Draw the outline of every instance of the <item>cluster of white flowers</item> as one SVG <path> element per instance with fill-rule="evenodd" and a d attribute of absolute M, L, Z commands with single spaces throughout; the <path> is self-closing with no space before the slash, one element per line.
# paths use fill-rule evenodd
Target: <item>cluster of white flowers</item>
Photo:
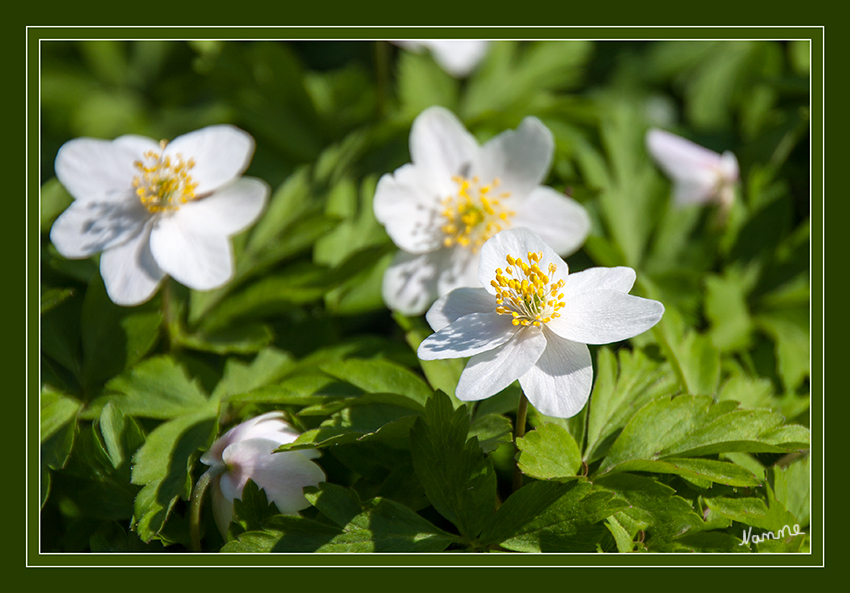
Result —
<path fill-rule="evenodd" d="M 374 200 L 375 215 L 399 249 L 384 278 L 383 293 L 387 306 L 408 315 L 427 311 L 426 319 L 436 332 L 421 343 L 418 353 L 423 360 L 470 357 L 456 390 L 459 400 L 476 401 L 494 395 L 518 379 L 528 400 L 543 414 L 565 418 L 578 414 L 589 397 L 592 381 L 591 357 L 586 344 L 605 344 L 634 337 L 658 323 L 665 309 L 659 302 L 629 295 L 636 276 L 631 268 L 593 268 L 570 275 L 562 257 L 580 249 L 590 230 L 590 219 L 582 205 L 542 183 L 548 174 L 555 149 L 552 133 L 532 116 L 481 146 L 450 111 L 434 106 L 415 119 L 410 136 L 411 163 L 380 179 Z M 81 259 L 101 252 L 100 269 L 110 299 L 121 305 L 136 305 L 150 299 L 166 274 L 193 289 L 210 290 L 231 280 L 234 267 L 229 237 L 250 226 L 262 213 L 270 190 L 263 181 L 242 176 L 255 149 L 251 135 L 231 126 L 217 124 L 182 136 L 169 143 L 136 136 L 123 136 L 111 141 L 79 137 L 58 150 L 55 173 L 75 201 L 56 221 L 49 236 L 61 255 Z M 298 435 L 278 411 L 241 423 L 218 439 L 200 461 L 221 470 L 213 486 L 214 516 L 224 534 L 248 478 L 254 481 L 282 513 L 294 513 L 309 506 L 301 489 L 325 480 L 315 449 L 272 454 L 282 444 L 292 442 Z M 651 130 L 647 136 L 648 150 L 673 180 L 676 204 L 732 200 L 738 164 L 731 152 L 720 155 L 666 132 Z M 486 42 L 422 41 L 412 47 L 429 47 L 440 63 L 457 76 L 467 75 L 486 51 Z"/>

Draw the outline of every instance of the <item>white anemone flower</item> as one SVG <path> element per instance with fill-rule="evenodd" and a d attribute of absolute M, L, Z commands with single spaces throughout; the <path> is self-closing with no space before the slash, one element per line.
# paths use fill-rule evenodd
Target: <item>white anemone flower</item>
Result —
<path fill-rule="evenodd" d="M 240 498 L 248 479 L 253 480 L 282 514 L 294 514 L 310 506 L 303 494 L 303 487 L 314 486 L 325 480 L 325 473 L 312 459 L 319 456 L 319 451 L 311 449 L 273 453 L 280 445 L 293 442 L 299 435 L 284 419 L 282 412 L 276 411 L 261 415 L 237 425 L 219 438 L 201 458 L 201 462 L 210 466 L 223 466 L 224 473 L 214 478 L 212 496 L 214 518 L 221 533 L 225 536 L 233 514 L 233 501 Z"/>
<path fill-rule="evenodd" d="M 661 169 L 672 179 L 674 200 L 677 205 L 702 204 L 713 201 L 718 203 L 727 210 L 734 198 L 734 191 L 739 175 L 739 166 L 735 155 L 729 151 L 719 154 L 673 134 L 657 129 L 652 129 L 647 132 L 646 139 L 647 148 Z"/>
<path fill-rule="evenodd" d="M 392 43 L 415 53 L 419 53 L 425 49 L 430 51 L 436 63 L 446 72 L 456 78 L 464 78 L 472 72 L 485 56 L 489 48 L 489 42 L 485 40 L 463 39 L 431 39 L 429 40 L 397 40 Z"/>
<path fill-rule="evenodd" d="M 232 278 L 234 266 L 230 237 L 251 225 L 263 211 L 269 192 L 267 184 L 259 179 L 240 177 L 250 162 L 255 146 L 253 138 L 244 131 L 229 125 L 214 125 L 177 137 L 171 142 L 157 142 L 147 137 L 124 135 L 112 141 L 90 138 L 74 138 L 59 149 L 55 163 L 56 176 L 75 200 L 52 226 L 50 237 L 60 254 L 71 259 L 82 259 L 101 252 L 100 269 L 107 292 L 113 302 L 126 306 L 139 304 L 151 298 L 166 274 L 192 289 L 209 290 L 222 286 Z"/>
<path fill-rule="evenodd" d="M 462 401 L 478 401 L 496 394 L 518 379 L 526 398 L 542 414 L 562 418 L 572 417 L 583 408 L 590 394 L 592 382 L 591 356 L 586 344 L 606 344 L 631 338 L 649 329 L 659 321 L 665 309 L 661 303 L 627 294 L 635 281 L 635 271 L 629 267 L 594 268 L 569 275 L 566 263 L 539 237 L 526 229 L 512 229 L 498 233 L 483 246 L 478 276 L 484 288 L 460 288 L 439 299 L 425 316 L 435 332 L 420 344 L 417 355 L 424 360 L 471 357 L 460 378 L 455 394 Z"/>
<path fill-rule="evenodd" d="M 481 146 L 452 113 L 440 107 L 431 107 L 419 115 L 413 123 L 410 135 L 410 163 L 380 178 L 374 200 L 375 216 L 401 251 L 397 253 L 383 279 L 383 297 L 388 307 L 408 315 L 420 315 L 439 297 L 458 287 L 478 287 L 478 260 L 482 245 L 497 232 L 512 227 L 525 227 L 537 233 L 559 254 L 568 255 L 582 247 L 590 228 L 589 216 L 580 204 L 563 194 L 541 184 L 549 172 L 554 152 L 554 140 L 550 131 L 535 117 L 526 117 L 517 129 L 503 132 Z"/>

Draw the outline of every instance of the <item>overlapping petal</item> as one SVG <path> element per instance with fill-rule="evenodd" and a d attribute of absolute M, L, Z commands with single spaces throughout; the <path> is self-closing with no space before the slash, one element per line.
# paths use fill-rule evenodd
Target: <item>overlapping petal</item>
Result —
<path fill-rule="evenodd" d="M 213 125 L 177 137 L 167 145 L 164 154 L 173 156 L 179 154 L 186 160 L 190 158 L 195 162 L 191 172 L 193 180 L 198 183 L 195 193 L 200 196 L 208 194 L 231 182 L 241 175 L 247 168 L 253 155 L 255 144 L 253 138 L 245 132 L 231 125 Z"/>
<path fill-rule="evenodd" d="M 104 251 L 100 261 L 100 270 L 108 296 L 116 304 L 126 306 L 139 304 L 152 298 L 165 274 L 152 255 L 149 242 L 150 226 L 145 224 L 134 237 L 119 245 L 114 246 Z"/>
<path fill-rule="evenodd" d="M 414 254 L 424 253 L 436 250 L 443 246 L 443 235 L 441 228 L 443 218 L 440 212 L 439 203 L 440 195 L 434 187 L 435 180 L 422 174 L 423 169 L 406 164 L 391 175 L 387 174 L 381 177 L 377 186 L 373 206 L 376 218 L 382 224 L 395 244 L 406 252 Z"/>
<path fill-rule="evenodd" d="M 606 344 L 624 340 L 635 336 L 651 328 L 661 319 L 665 308 L 660 302 L 633 296 L 617 290 L 596 290 L 576 294 L 565 300 L 566 305 L 561 311 L 561 316 L 548 322 L 548 328 L 561 337 L 573 341 L 588 344 Z"/>
<path fill-rule="evenodd" d="M 269 187 L 265 182 L 255 178 L 241 178 L 225 187 L 220 189 L 210 196 L 184 204 L 173 216 L 180 219 L 180 226 L 188 232 L 207 234 L 218 234 L 222 236 L 231 236 L 240 232 L 255 222 L 264 210 L 269 192 Z"/>
<path fill-rule="evenodd" d="M 133 164 L 143 156 L 136 149 L 143 144 L 136 137 L 123 137 L 123 140 L 110 141 L 90 138 L 77 138 L 65 143 L 59 150 L 55 159 L 54 168 L 58 179 L 69 193 L 78 201 L 122 201 L 127 199 L 128 193 L 132 193 L 132 178 L 139 173 Z M 157 148 L 156 144 L 151 140 L 143 146 Z"/>
<path fill-rule="evenodd" d="M 231 244 L 227 236 L 220 234 L 198 232 L 191 221 L 184 216 L 174 216 L 160 218 L 150 233 L 150 250 L 157 262 L 164 271 L 182 284 L 197 290 L 210 290 L 221 286 L 230 280 L 233 274 L 233 257 Z"/>
<path fill-rule="evenodd" d="M 514 205 L 516 213 L 511 222 L 514 227 L 524 227 L 532 230 L 556 253 L 566 255 L 573 253 L 582 246 L 590 231 L 591 223 L 586 210 L 575 200 L 546 186 L 537 186 L 520 203 Z"/>
<path fill-rule="evenodd" d="M 469 313 L 425 339 L 418 348 L 418 357 L 424 360 L 467 357 L 491 350 L 508 341 L 515 333 L 509 317 L 499 315 L 494 311 Z"/>
<path fill-rule="evenodd" d="M 473 313 L 488 313 L 494 311 L 496 307 L 495 298 L 483 288 L 458 288 L 439 298 L 429 310 L 426 315 L 426 320 L 435 331 L 439 331 L 463 316 Z"/>
<path fill-rule="evenodd" d="M 441 107 L 431 107 L 418 116 L 412 126 L 410 137 L 410 153 L 413 164 L 426 170 L 433 176 L 432 182 L 440 197 L 445 197 L 456 189 L 452 184 L 452 176 L 468 174 L 466 170 L 470 165 L 478 150 L 477 141 L 451 112 Z"/>
<path fill-rule="evenodd" d="M 497 348 L 472 356 L 462 373 L 456 389 L 456 396 L 463 401 L 478 401 L 494 395 L 525 374 L 538 360 L 545 350 L 547 342 L 543 332 L 538 328 L 530 327 L 512 332 L 509 340 Z"/>
<path fill-rule="evenodd" d="M 590 395 L 593 375 L 590 353 L 587 345 L 563 339 L 544 328 L 547 342 L 546 348 L 538 360 L 519 380 L 524 393 L 536 410 L 545 415 L 561 418 L 569 418 L 581 411 Z"/>
<path fill-rule="evenodd" d="M 57 219 L 52 226 L 50 234 L 51 241 L 63 256 L 72 259 L 85 258 L 125 242 L 138 235 L 150 217 L 131 190 L 126 190 L 124 200 L 104 199 L 75 200 Z"/>

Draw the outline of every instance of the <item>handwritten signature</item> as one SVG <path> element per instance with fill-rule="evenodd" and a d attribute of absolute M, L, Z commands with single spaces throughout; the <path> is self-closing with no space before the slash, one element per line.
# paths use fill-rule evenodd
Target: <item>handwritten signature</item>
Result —
<path fill-rule="evenodd" d="M 743 540 L 739 545 L 745 545 L 751 543 L 758 544 L 766 540 L 773 539 L 780 539 L 784 537 L 801 535 L 806 533 L 800 531 L 800 526 L 796 523 L 793 527 L 786 525 L 775 533 L 770 531 L 760 534 L 752 535 L 752 526 L 745 531 L 744 531 L 742 536 Z"/>

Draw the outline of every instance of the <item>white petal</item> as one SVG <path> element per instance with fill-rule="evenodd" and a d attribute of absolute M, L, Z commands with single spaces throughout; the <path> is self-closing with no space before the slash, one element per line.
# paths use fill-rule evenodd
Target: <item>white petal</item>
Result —
<path fill-rule="evenodd" d="M 233 515 L 233 502 L 225 497 L 221 491 L 220 482 L 220 476 L 214 479 L 211 485 L 212 493 L 212 497 L 213 513 L 216 524 L 223 537 L 226 537 L 229 525 Z"/>
<path fill-rule="evenodd" d="M 719 168 L 722 176 L 727 183 L 733 183 L 737 181 L 739 177 L 739 165 L 737 159 L 733 153 L 729 151 L 725 151 L 721 156 Z"/>
<path fill-rule="evenodd" d="M 220 483 L 222 494 L 228 499 L 241 498 L 242 491 L 248 479 L 253 480 L 265 493 L 270 502 L 274 502 L 280 512 L 284 514 L 293 514 L 311 505 L 303 495 L 303 487 L 314 486 L 325 480 L 325 475 L 320 467 L 298 451 L 271 453 L 278 445 L 272 441 L 261 439 L 251 439 L 232 444 L 224 450 L 223 458 L 230 470 L 221 476 Z"/>
<path fill-rule="evenodd" d="M 134 163 L 142 158 L 142 153 L 138 151 L 140 145 L 158 147 L 151 139 L 148 144 L 138 137 L 132 137 L 136 140 L 123 140 L 109 141 L 90 138 L 78 138 L 65 143 L 58 151 L 54 165 L 57 178 L 71 195 L 78 201 L 94 201 L 125 200 L 127 193 L 133 191 L 132 180 L 140 172 L 134 167 Z"/>
<path fill-rule="evenodd" d="M 635 270 L 628 267 L 594 267 L 568 275 L 561 291 L 566 301 L 582 293 L 600 290 L 614 290 L 627 293 L 631 290 L 636 278 Z"/>
<path fill-rule="evenodd" d="M 494 179 L 499 179 L 500 184 L 496 189 L 499 193 L 506 192 L 512 196 L 525 197 L 544 180 L 551 166 L 554 150 L 554 140 L 550 131 L 537 118 L 527 116 L 516 130 L 508 130 L 499 134 L 484 145 L 479 152 L 472 167 L 472 175 L 480 177 L 482 183 L 490 184 Z M 511 204 L 509 197 L 504 204 Z"/>
<path fill-rule="evenodd" d="M 184 285 L 196 290 L 210 290 L 221 286 L 230 280 L 233 274 L 233 255 L 229 239 L 224 235 L 198 232 L 190 217 L 185 217 L 185 210 L 182 208 L 171 215 L 160 217 L 151 232 L 150 246 L 152 254 L 160 267 L 168 274 Z"/>
<path fill-rule="evenodd" d="M 410 152 L 412 162 L 418 167 L 422 167 L 433 179 L 440 194 L 450 195 L 457 189 L 450 178 L 457 175 L 468 176 L 468 168 L 478 150 L 478 145 L 475 139 L 452 113 L 444 108 L 435 106 L 427 109 L 418 116 L 413 123 L 410 136 Z"/>
<path fill-rule="evenodd" d="M 265 182 L 256 178 L 243 177 L 229 185 L 218 190 L 209 196 L 181 205 L 178 213 L 182 227 L 195 233 L 230 236 L 238 233 L 255 222 L 262 213 L 270 190 Z"/>
<path fill-rule="evenodd" d="M 437 332 L 461 317 L 472 313 L 486 313 L 494 311 L 496 307 L 495 297 L 482 288 L 458 288 L 438 299 L 426 314 L 426 319 L 431 327 Z"/>
<path fill-rule="evenodd" d="M 150 299 L 156 291 L 164 275 L 163 271 L 157 264 L 150 250 L 150 225 L 140 229 L 136 236 L 122 244 L 106 249 L 101 256 L 100 270 L 108 296 L 116 304 L 126 306 L 138 305 Z"/>
<path fill-rule="evenodd" d="M 420 44 L 430 49 L 435 60 L 443 70 L 455 77 L 461 78 L 470 74 L 487 53 L 488 47 L 488 42 L 483 40 L 470 40 L 455 39 L 451 40 L 420 40 Z"/>
<path fill-rule="evenodd" d="M 648 150 L 660 167 L 674 182 L 674 201 L 680 205 L 703 202 L 712 198 L 716 191 L 720 180 L 721 158 L 719 154 L 698 145 L 688 140 L 661 130 L 653 129 L 647 133 L 646 140 Z"/>
<path fill-rule="evenodd" d="M 131 191 L 126 191 L 124 200 L 75 200 L 57 219 L 52 226 L 50 237 L 60 254 L 67 258 L 76 259 L 87 257 L 129 240 L 140 232 L 145 223 L 150 219 L 150 215 Z"/>
<path fill-rule="evenodd" d="M 559 255 L 568 255 L 578 250 L 584 243 L 590 231 L 590 219 L 584 207 L 575 200 L 548 187 L 540 186 L 533 189 L 527 198 L 510 205 L 515 208 L 516 214 L 510 221 L 514 227 L 526 227 L 534 232 Z"/>
<path fill-rule="evenodd" d="M 383 277 L 382 294 L 384 301 L 388 308 L 398 311 L 405 315 L 418 315 L 424 312 L 437 297 L 437 279 L 439 268 L 445 257 L 448 250 L 441 250 L 436 252 L 417 255 L 407 253 L 403 251 L 397 252 Z"/>
<path fill-rule="evenodd" d="M 437 296 L 442 296 L 458 288 L 467 287 L 477 288 L 482 287 L 478 279 L 479 254 L 460 246 L 455 246 L 448 249 L 440 250 L 446 252 L 447 263 L 440 270 L 437 280 Z"/>
<path fill-rule="evenodd" d="M 143 158 L 144 153 L 151 151 L 160 152 L 161 148 L 159 143 L 152 139 L 144 136 L 130 134 L 118 137 L 113 141 L 113 145 L 129 150 L 136 155 L 136 159 L 139 160 Z M 137 168 L 135 174 L 139 174 Z"/>
<path fill-rule="evenodd" d="M 660 302 L 629 295 L 616 290 L 598 290 L 575 295 L 569 299 L 564 299 L 566 306 L 560 311 L 561 316 L 550 321 L 546 326 L 560 336 L 569 340 L 586 344 L 605 344 L 619 341 L 633 337 L 651 328 L 661 319 L 665 308 Z"/>
<path fill-rule="evenodd" d="M 563 339 L 546 329 L 547 346 L 540 358 L 519 380 L 524 393 L 536 410 L 544 415 L 562 418 L 569 418 L 580 412 L 586 403 L 591 391 L 593 373 L 590 354 L 586 345 Z"/>
<path fill-rule="evenodd" d="M 386 227 L 387 232 L 397 246 L 410 253 L 418 254 L 436 250 L 442 247 L 445 236 L 441 228 L 447 222 L 441 213 L 440 201 L 448 195 L 441 195 L 431 176 L 423 175 L 423 168 L 410 165 L 406 165 L 396 170 L 392 175 L 383 175 L 378 182 L 373 203 L 374 212 L 377 220 Z"/>
<path fill-rule="evenodd" d="M 203 128 L 178 137 L 167 145 L 164 154 L 174 156 L 179 153 L 184 160 L 194 159 L 195 164 L 190 173 L 193 179 L 198 185 L 195 191 L 196 195 L 207 194 L 229 183 L 242 174 L 248 166 L 254 152 L 255 144 L 251 135 L 231 125 L 216 125 Z"/>
<path fill-rule="evenodd" d="M 492 310 L 485 313 L 471 313 L 462 317 L 425 339 L 418 348 L 419 359 L 428 360 L 467 357 L 494 349 L 509 340 L 518 331 L 511 323 L 511 317 L 499 314 Z"/>
<path fill-rule="evenodd" d="M 542 331 L 538 328 L 529 327 L 516 331 L 511 340 L 497 348 L 472 357 L 462 373 L 456 391 L 457 397 L 463 401 L 477 401 L 495 395 L 527 372 L 539 359 L 546 347 L 546 339 Z"/>
<path fill-rule="evenodd" d="M 500 268 L 504 270 L 508 264 L 505 256 L 509 254 L 516 258 L 520 258 L 527 263 L 527 256 L 529 252 L 540 252 L 544 253 L 538 266 L 546 272 L 549 263 L 554 263 L 557 269 L 550 281 L 556 282 L 562 278 L 566 279 L 568 272 L 568 265 L 541 238 L 531 231 L 525 228 L 513 228 L 498 233 L 492 237 L 481 248 L 478 276 L 481 285 L 491 294 L 495 294 L 495 290 L 490 283 L 495 277 L 495 270 Z"/>

